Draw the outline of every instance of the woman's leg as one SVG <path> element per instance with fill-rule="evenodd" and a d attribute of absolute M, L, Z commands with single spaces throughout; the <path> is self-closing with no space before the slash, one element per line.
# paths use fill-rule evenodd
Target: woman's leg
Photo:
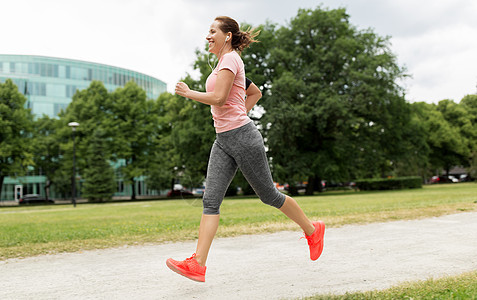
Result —
<path fill-rule="evenodd" d="M 206 182 L 206 187 L 203 198 L 203 213 L 199 229 L 199 234 L 195 258 L 200 265 L 205 266 L 209 250 L 219 225 L 220 215 L 220 207 L 226 192 L 237 170 L 237 165 L 234 159 L 225 152 L 221 147 L 218 142 L 215 142 L 212 148 L 209 160 Z"/>
<path fill-rule="evenodd" d="M 298 204 L 292 197 L 286 196 L 284 204 L 279 209 L 287 216 L 296 223 L 302 228 L 306 235 L 310 236 L 314 233 L 315 228 L 312 222 L 308 218 Z"/>
<path fill-rule="evenodd" d="M 197 244 L 196 253 L 181 262 L 170 258 L 166 260 L 166 264 L 171 270 L 192 280 L 203 282 L 205 281 L 206 266 L 205 266 L 208 254 L 219 224 L 220 216 L 220 207 L 227 189 L 235 174 L 237 169 L 237 165 L 234 159 L 227 154 L 216 141 L 212 148 L 209 160 L 206 182 L 206 188 L 203 198 L 203 212 L 199 229 L 199 238 Z"/>
<path fill-rule="evenodd" d="M 209 251 L 213 240 L 219 225 L 220 215 L 209 215 L 203 214 L 201 219 L 199 231 L 199 236 L 196 251 L 196 255 L 195 257 L 197 261 L 201 266 L 205 266 Z"/>
<path fill-rule="evenodd" d="M 296 201 L 292 198 L 284 195 L 278 191 L 274 185 L 268 162 L 262 136 L 254 125 L 243 128 L 245 129 L 241 132 L 241 136 L 235 140 L 241 140 L 229 151 L 235 151 L 239 153 L 234 156 L 238 158 L 237 162 L 243 174 L 256 193 L 264 203 L 278 208 L 286 215 L 295 222 L 302 228 L 306 235 L 310 235 L 314 232 L 315 228 L 313 224 L 307 217 Z"/>

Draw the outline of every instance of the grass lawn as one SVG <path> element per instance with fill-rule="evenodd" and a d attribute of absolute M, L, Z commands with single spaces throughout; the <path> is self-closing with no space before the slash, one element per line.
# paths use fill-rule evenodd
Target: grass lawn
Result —
<path fill-rule="evenodd" d="M 471 272 L 460 275 L 449 277 L 409 283 L 404 284 L 381 291 L 374 291 L 359 293 L 348 293 L 344 295 L 322 295 L 304 298 L 308 300 L 359 300 L 367 299 L 372 300 L 417 299 L 477 299 L 477 272 Z"/>
<path fill-rule="evenodd" d="M 82 204 L 74 208 L 68 205 L 17 207 L 8 207 L 0 208 L 0 260 L 38 255 L 42 254 L 95 249 L 127 245 L 196 239 L 202 210 L 200 199 L 131 202 L 100 204 Z M 326 192 L 317 196 L 304 196 L 295 198 L 311 219 L 323 219 L 329 227 L 336 227 L 348 224 L 357 224 L 405 219 L 416 219 L 460 212 L 477 210 L 477 183 L 426 186 L 422 189 L 376 192 Z M 299 229 L 295 224 L 287 219 L 280 211 L 263 204 L 256 198 L 231 198 L 225 200 L 221 208 L 221 224 L 217 236 L 228 236 Z"/>

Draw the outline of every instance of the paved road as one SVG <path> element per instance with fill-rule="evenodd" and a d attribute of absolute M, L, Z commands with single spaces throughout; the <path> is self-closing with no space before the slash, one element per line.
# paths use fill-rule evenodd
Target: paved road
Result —
<path fill-rule="evenodd" d="M 216 239 L 213 244 L 209 259 L 205 284 L 191 281 L 170 271 L 164 263 L 169 256 L 180 259 L 190 256 L 195 248 L 195 242 L 174 243 L 120 248 L 7 260 L 0 263 L 0 299 L 234 299 L 286 299 L 325 293 L 342 293 L 361 290 L 383 289 L 402 282 L 456 274 L 477 269 L 477 212 L 469 212 L 429 219 L 372 224 L 328 229 L 325 236 L 325 249 L 321 258 L 315 262 L 309 261 L 306 240 L 299 240 L 300 232 L 287 232 Z"/>

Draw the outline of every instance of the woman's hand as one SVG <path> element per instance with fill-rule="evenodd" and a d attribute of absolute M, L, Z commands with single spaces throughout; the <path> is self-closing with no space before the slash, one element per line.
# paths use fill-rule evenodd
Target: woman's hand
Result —
<path fill-rule="evenodd" d="M 187 97 L 187 95 L 190 91 L 190 89 L 186 83 L 182 82 L 178 82 L 176 85 L 175 89 L 175 93 L 178 95 L 185 97 Z"/>
<path fill-rule="evenodd" d="M 259 88 L 252 82 L 249 87 L 246 91 L 246 96 L 245 105 L 247 112 L 248 113 L 256 104 L 261 98 L 262 94 Z"/>

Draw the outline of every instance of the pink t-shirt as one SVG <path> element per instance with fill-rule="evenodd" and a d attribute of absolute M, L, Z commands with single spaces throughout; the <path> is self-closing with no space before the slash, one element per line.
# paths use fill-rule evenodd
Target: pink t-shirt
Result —
<path fill-rule="evenodd" d="M 245 74 L 244 65 L 242 60 L 237 52 L 233 51 L 223 55 L 218 64 L 218 65 L 208 77 L 206 83 L 206 91 L 210 92 L 214 90 L 218 73 L 221 70 L 225 69 L 229 70 L 235 74 L 235 78 L 230 92 L 228 98 L 222 107 L 212 105 L 211 110 L 215 128 L 217 133 L 228 131 L 245 125 L 252 120 L 247 115 L 245 104 Z"/>

